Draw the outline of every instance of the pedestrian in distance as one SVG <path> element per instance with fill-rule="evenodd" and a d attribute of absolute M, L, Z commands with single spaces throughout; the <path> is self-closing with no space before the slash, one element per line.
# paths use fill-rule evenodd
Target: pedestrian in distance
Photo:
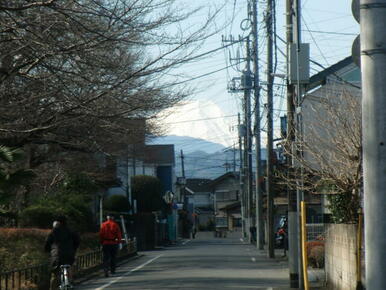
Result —
<path fill-rule="evenodd" d="M 80 239 L 78 234 L 68 228 L 67 224 L 67 220 L 65 216 L 58 216 L 53 223 L 53 228 L 46 239 L 44 248 L 46 252 L 50 253 L 51 274 L 50 285 L 50 289 L 53 290 L 59 289 L 60 279 L 60 265 L 68 265 L 72 266 L 75 261 L 75 255 L 80 243 Z M 72 272 L 70 267 L 69 272 L 69 279 L 72 283 Z"/>
<path fill-rule="evenodd" d="M 281 256 L 286 258 L 289 245 L 288 234 L 288 223 L 286 219 L 285 221 L 282 228 L 279 231 L 279 233 L 282 233 L 283 237 L 283 256 Z"/>
<path fill-rule="evenodd" d="M 194 224 L 192 231 L 192 237 L 194 240 L 197 232 L 197 231 L 196 227 Z"/>
<path fill-rule="evenodd" d="M 103 256 L 103 266 L 105 277 L 109 277 L 109 269 L 111 274 L 115 274 L 116 266 L 116 257 L 117 253 L 122 241 L 122 234 L 120 229 L 118 225 L 115 221 L 113 215 L 107 215 L 107 219 L 101 226 L 99 234 L 100 242 L 102 246 Z"/>

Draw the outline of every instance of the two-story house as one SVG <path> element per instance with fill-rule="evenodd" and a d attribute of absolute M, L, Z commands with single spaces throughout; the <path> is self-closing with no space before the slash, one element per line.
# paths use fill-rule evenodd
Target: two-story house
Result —
<path fill-rule="evenodd" d="M 190 179 L 186 179 L 186 183 L 185 188 L 186 194 L 190 197 L 189 199 L 192 204 L 192 210 L 195 217 L 194 221 L 196 229 L 208 229 L 209 225 L 214 222 L 214 201 L 213 196 L 210 185 L 212 181 L 211 179 L 195 178 Z"/>
<path fill-rule="evenodd" d="M 239 190 L 240 186 L 238 174 L 233 172 L 228 172 L 213 180 L 210 184 L 213 193 L 214 203 L 215 217 L 215 221 L 216 227 L 224 228 L 228 230 L 232 230 L 236 227 L 239 227 L 241 224 L 241 211 L 240 194 Z"/>

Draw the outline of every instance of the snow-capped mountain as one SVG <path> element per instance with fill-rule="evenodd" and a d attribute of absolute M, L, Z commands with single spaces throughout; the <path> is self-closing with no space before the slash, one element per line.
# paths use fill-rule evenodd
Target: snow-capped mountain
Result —
<path fill-rule="evenodd" d="M 163 112 L 160 117 L 167 135 L 182 136 L 186 136 L 204 140 L 214 143 L 220 144 L 226 147 L 232 146 L 237 140 L 237 119 L 236 112 L 232 115 L 226 115 L 222 109 L 218 105 L 211 101 L 190 101 L 180 105 L 176 106 Z"/>
<path fill-rule="evenodd" d="M 177 176 L 181 176 L 181 155 L 180 151 L 183 150 L 184 158 L 185 173 L 188 178 L 215 178 L 223 174 L 228 171 L 239 170 L 240 162 L 238 148 L 237 118 L 236 107 L 234 113 L 226 114 L 216 103 L 209 101 L 191 101 L 164 111 L 160 117 L 166 132 L 166 136 L 151 139 L 149 144 L 174 144 L 175 150 L 176 172 Z M 266 156 L 265 149 L 262 149 L 262 159 L 265 160 Z M 231 150 L 235 147 L 236 151 Z"/>

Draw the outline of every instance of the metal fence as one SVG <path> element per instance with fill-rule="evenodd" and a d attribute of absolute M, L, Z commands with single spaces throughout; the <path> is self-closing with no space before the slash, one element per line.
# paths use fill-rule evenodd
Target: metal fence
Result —
<path fill-rule="evenodd" d="M 313 223 L 311 224 L 306 224 L 307 237 L 307 241 L 324 240 L 325 238 L 326 232 L 325 224 L 323 223 Z"/>
<path fill-rule="evenodd" d="M 6 289 L 4 290 L 13 289 L 29 289 L 33 287 L 38 285 L 41 281 L 43 276 L 47 276 L 48 270 L 48 264 L 41 265 L 37 265 L 25 268 L 13 270 L 8 272 L 0 273 L 0 289 Z"/>
<path fill-rule="evenodd" d="M 50 274 L 50 268 L 48 263 L 45 264 L 37 265 L 5 272 L 0 272 L 0 290 L 43 289 L 41 285 L 48 285 Z M 73 268 L 75 278 L 76 277 L 80 277 L 88 272 L 94 270 L 102 264 L 102 250 L 98 250 L 77 256 Z M 124 249 L 119 252 L 118 258 L 123 259 L 134 255 L 137 251 L 136 238 L 130 241 Z"/>

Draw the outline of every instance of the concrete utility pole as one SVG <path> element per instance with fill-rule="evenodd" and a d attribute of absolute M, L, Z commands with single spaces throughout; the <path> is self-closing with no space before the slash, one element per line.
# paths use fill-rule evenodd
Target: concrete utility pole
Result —
<path fill-rule="evenodd" d="M 267 5 L 266 19 L 267 37 L 267 120 L 267 181 L 266 185 L 267 193 L 267 212 L 268 234 L 267 240 L 268 248 L 268 255 L 271 259 L 275 257 L 274 251 L 273 206 L 273 188 L 272 183 L 273 163 L 272 165 L 273 157 L 273 89 L 273 29 L 272 18 L 273 4 L 272 0 L 268 0 Z"/>
<path fill-rule="evenodd" d="M 240 176 L 242 203 L 243 229 L 244 237 L 248 237 L 249 241 L 251 240 L 250 229 L 252 222 L 253 187 L 252 154 L 252 141 L 251 118 L 251 90 L 253 89 L 251 67 L 251 60 L 250 39 L 248 35 L 245 39 L 240 37 L 237 42 L 246 42 L 246 57 L 242 59 L 245 60 L 245 68 L 242 74 L 241 78 L 233 78 L 228 87 L 229 92 L 244 92 L 243 103 L 243 110 L 244 124 L 240 126 L 240 116 L 239 119 L 239 139 L 240 151 L 241 149 L 241 143 L 243 143 L 244 147 L 243 156 L 240 156 L 240 162 L 243 166 L 240 169 Z M 241 27 L 244 31 L 249 29 L 248 22 L 249 24 L 249 19 L 244 19 L 241 24 Z M 223 38 L 223 42 L 236 42 L 231 35 L 230 41 Z"/>
<path fill-rule="evenodd" d="M 185 175 L 184 160 L 183 150 L 180 150 L 181 166 L 183 182 L 181 189 L 181 197 L 180 197 L 184 207 L 186 206 L 185 203 L 185 191 L 186 179 Z"/>
<path fill-rule="evenodd" d="M 243 72 L 242 83 L 242 87 L 244 91 L 244 120 L 246 128 L 245 141 L 244 140 L 245 147 L 245 151 L 244 160 L 245 168 L 246 200 L 247 209 L 246 212 L 247 227 L 248 237 L 251 241 L 250 233 L 251 221 L 252 191 L 253 193 L 252 170 L 252 142 L 251 119 L 251 97 L 252 81 L 250 63 L 251 59 L 250 50 L 250 40 L 247 36 L 246 43 L 246 66 Z"/>
<path fill-rule="evenodd" d="M 236 173 L 236 147 L 234 142 L 233 149 L 233 173 Z"/>
<path fill-rule="evenodd" d="M 240 190 L 243 233 L 244 238 L 248 237 L 250 239 L 249 229 L 250 225 L 250 208 L 251 202 L 250 202 L 252 183 L 252 167 L 251 144 L 251 118 L 250 97 L 250 93 L 252 88 L 252 84 L 250 66 L 249 37 L 245 38 L 241 38 L 237 41 L 231 36 L 229 41 L 223 37 L 223 42 L 229 42 L 233 43 L 240 42 L 247 42 L 247 48 L 246 52 L 247 56 L 243 58 L 246 62 L 246 66 L 241 77 L 233 78 L 231 82 L 228 85 L 228 92 L 244 92 L 242 109 L 243 113 L 243 125 L 241 122 L 240 114 L 238 114 L 238 127 L 239 139 L 240 161 Z M 237 62 L 241 60 L 240 58 L 237 58 Z M 231 58 L 230 61 L 235 60 Z"/>
<path fill-rule="evenodd" d="M 303 154 L 303 126 L 301 106 L 302 102 L 302 87 L 300 81 L 300 66 L 301 34 L 301 5 L 300 0 L 294 0 L 293 19 L 293 24 L 295 25 L 294 34 L 294 38 L 296 45 L 296 89 L 296 127 L 295 142 L 297 147 L 301 143 L 301 149 L 297 148 L 296 150 L 301 152 L 296 152 L 296 154 Z M 300 214 L 301 203 L 304 199 L 303 182 L 303 168 L 300 163 L 300 174 L 296 177 L 298 185 L 297 186 L 297 225 L 298 225 L 297 229 L 298 233 L 297 237 L 298 241 L 298 262 L 299 284 L 299 289 L 304 289 L 303 272 L 302 273 L 303 266 L 303 262 L 300 254 L 302 250 L 302 246 L 301 239 L 299 238 L 302 232 L 301 225 L 301 212 Z"/>
<path fill-rule="evenodd" d="M 385 31 L 386 23 L 386 0 L 360 0 L 360 11 L 361 65 L 363 97 L 362 102 L 363 161 L 364 187 L 365 240 L 366 250 L 366 288 L 370 290 L 381 290 L 386 289 L 386 278 L 385 274 L 386 264 L 386 180 L 385 176 L 386 168 L 386 35 Z"/>
<path fill-rule="evenodd" d="M 239 157 L 240 161 L 239 170 L 240 191 L 241 207 L 242 225 L 242 229 L 243 237 L 246 237 L 245 224 L 245 198 L 244 191 L 243 164 L 244 160 L 243 159 L 243 152 L 242 150 L 243 146 L 242 141 L 241 124 L 241 120 L 240 113 L 238 113 L 238 128 L 239 132 L 238 132 L 239 152 Z"/>
<path fill-rule="evenodd" d="M 299 270 L 298 263 L 299 251 L 298 247 L 299 243 L 298 234 L 298 226 L 297 203 L 296 193 L 289 185 L 287 190 L 288 206 L 288 237 L 289 249 L 288 253 L 289 263 L 289 268 L 290 288 L 299 288 Z M 293 149 L 293 145 L 295 141 L 295 124 L 294 120 L 295 108 L 295 86 L 287 80 L 287 120 L 286 153 L 286 160 L 288 168 L 287 176 L 290 181 L 294 175 L 292 154 L 296 154 Z M 287 51 L 287 68 L 289 64 L 290 47 L 293 42 L 293 0 L 286 0 L 286 29 Z"/>
<path fill-rule="evenodd" d="M 181 165 L 182 173 L 182 177 L 185 178 L 185 172 L 184 163 L 184 159 L 183 150 L 180 150 Z"/>
<path fill-rule="evenodd" d="M 254 112 L 255 119 L 254 126 L 255 143 L 256 157 L 256 176 L 255 189 L 256 225 L 256 243 L 258 249 L 263 250 L 264 244 L 264 229 L 263 206 L 263 200 L 262 193 L 259 182 L 260 176 L 263 176 L 261 169 L 261 146 L 260 123 L 260 95 L 259 72 L 258 37 L 258 23 L 257 19 L 258 13 L 258 5 L 257 0 L 253 0 L 253 9 L 252 29 L 253 45 L 253 65 L 254 81 L 253 85 L 254 93 L 254 99 L 255 103 Z"/>

